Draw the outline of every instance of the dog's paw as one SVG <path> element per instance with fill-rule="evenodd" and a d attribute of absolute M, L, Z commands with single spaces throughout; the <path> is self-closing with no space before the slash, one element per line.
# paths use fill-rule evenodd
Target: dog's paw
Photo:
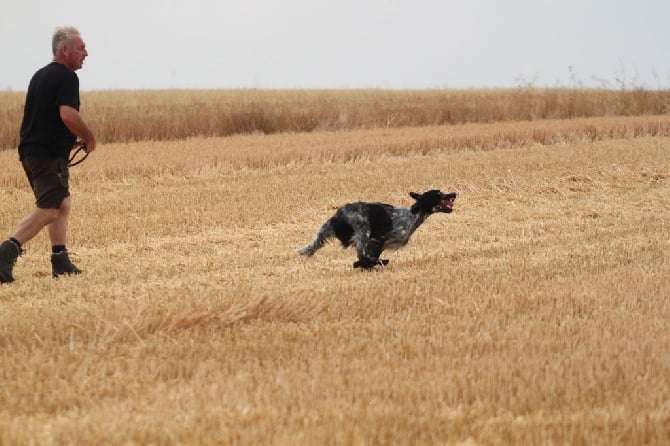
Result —
<path fill-rule="evenodd" d="M 357 261 L 353 263 L 353 267 L 356 268 L 369 269 L 373 268 L 375 264 L 367 260 L 357 260 Z"/>
<path fill-rule="evenodd" d="M 364 259 L 360 259 L 353 263 L 353 267 L 356 268 L 371 269 L 378 265 L 387 265 L 389 261 L 386 259 L 368 259 L 362 258 Z"/>

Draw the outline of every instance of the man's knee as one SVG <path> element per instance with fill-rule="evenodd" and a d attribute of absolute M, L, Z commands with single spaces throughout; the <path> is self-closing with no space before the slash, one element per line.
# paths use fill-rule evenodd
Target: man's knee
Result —
<path fill-rule="evenodd" d="M 61 214 L 63 208 L 59 209 L 50 208 L 46 209 L 42 208 L 37 208 L 37 211 L 41 217 L 40 219 L 48 224 L 58 219 Z"/>
<path fill-rule="evenodd" d="M 71 200 L 70 196 L 66 196 L 61 203 L 60 207 L 58 210 L 60 214 L 67 214 L 70 212 L 71 208 Z"/>

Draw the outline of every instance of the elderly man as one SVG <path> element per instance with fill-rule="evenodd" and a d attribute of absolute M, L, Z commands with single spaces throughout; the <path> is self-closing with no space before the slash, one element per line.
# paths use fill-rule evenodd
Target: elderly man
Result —
<path fill-rule="evenodd" d="M 52 40 L 53 61 L 35 73 L 29 84 L 20 132 L 19 156 L 36 199 L 36 207 L 32 212 L 20 220 L 13 234 L 0 245 L 0 284 L 14 281 L 13 268 L 24 244 L 33 238 L 46 226 L 52 249 L 51 260 L 53 277 L 83 272 L 70 261 L 66 247 L 68 221 L 71 209 L 71 201 L 68 184 L 68 160 L 70 151 L 78 137 L 85 141 L 87 153 L 96 149 L 96 138 L 79 113 L 79 80 L 75 71 L 81 68 L 88 53 L 79 31 L 73 27 L 62 27 L 55 30 Z"/>

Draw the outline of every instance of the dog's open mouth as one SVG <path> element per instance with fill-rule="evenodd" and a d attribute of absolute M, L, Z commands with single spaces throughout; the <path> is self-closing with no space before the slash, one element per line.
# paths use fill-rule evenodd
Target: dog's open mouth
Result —
<path fill-rule="evenodd" d="M 454 199 L 452 198 L 445 198 L 439 203 L 437 207 L 439 212 L 451 213 L 453 210 L 454 203 Z"/>

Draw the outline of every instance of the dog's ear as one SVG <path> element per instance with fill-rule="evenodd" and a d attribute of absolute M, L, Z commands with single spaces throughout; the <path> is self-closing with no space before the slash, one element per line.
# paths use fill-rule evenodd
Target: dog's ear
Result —
<path fill-rule="evenodd" d="M 414 200 L 418 200 L 421 196 L 421 195 L 415 192 L 409 192 L 409 194 Z"/>

